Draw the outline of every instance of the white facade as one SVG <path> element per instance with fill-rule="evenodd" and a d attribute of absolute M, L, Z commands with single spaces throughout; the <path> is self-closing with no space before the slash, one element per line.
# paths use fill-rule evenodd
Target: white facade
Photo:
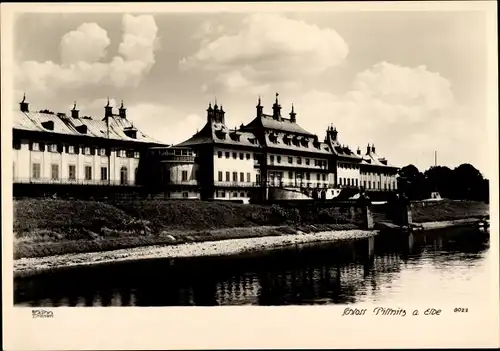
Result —
<path fill-rule="evenodd" d="M 361 184 L 365 189 L 370 190 L 397 190 L 397 181 L 396 174 L 390 174 L 383 172 L 379 172 L 363 170 L 361 173 Z"/>
<path fill-rule="evenodd" d="M 237 150 L 226 148 L 221 148 L 219 147 L 214 149 L 213 163 L 214 165 L 214 173 L 213 177 L 215 186 L 246 186 L 255 185 L 258 181 L 257 176 L 258 172 L 255 166 L 255 153 L 251 150 Z"/>
<path fill-rule="evenodd" d="M 62 147 L 55 144 L 46 143 L 43 152 L 39 143 L 33 141 L 30 151 L 30 141 L 23 138 L 18 146 L 13 149 L 13 180 L 17 183 L 39 182 L 44 183 L 112 184 L 132 185 L 136 183 L 136 174 L 139 163 L 140 152 L 128 152 L 124 150 L 112 150 L 109 157 L 105 154 L 105 150 L 95 146 L 95 155 L 90 154 L 91 146 L 87 145 L 67 145 L 73 149 L 67 149 L 66 145 Z M 75 148 L 80 148 L 77 154 Z"/>
<path fill-rule="evenodd" d="M 360 168 L 359 164 L 342 161 L 339 161 L 336 168 L 337 172 L 338 185 L 341 187 L 352 186 L 356 187 L 362 185 L 360 181 L 361 179 Z"/>

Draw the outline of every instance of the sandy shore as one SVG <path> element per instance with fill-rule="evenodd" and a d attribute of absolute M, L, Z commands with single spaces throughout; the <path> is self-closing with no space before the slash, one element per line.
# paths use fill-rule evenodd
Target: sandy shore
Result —
<path fill-rule="evenodd" d="M 437 229 L 445 228 L 464 225 L 473 224 L 479 221 L 479 219 L 477 218 L 470 218 L 466 219 L 460 219 L 448 221 L 435 221 L 433 222 L 415 223 L 424 230 Z"/>
<path fill-rule="evenodd" d="M 316 242 L 329 242 L 362 239 L 377 235 L 378 231 L 352 230 L 321 232 L 311 234 L 301 233 L 279 236 L 264 237 L 193 243 L 174 245 L 140 247 L 128 249 L 100 252 L 69 254 L 36 258 L 23 258 L 14 260 L 14 276 L 25 276 L 61 268 L 99 264 L 114 262 L 158 258 L 174 258 L 231 255 L 274 248 L 284 246 Z"/>

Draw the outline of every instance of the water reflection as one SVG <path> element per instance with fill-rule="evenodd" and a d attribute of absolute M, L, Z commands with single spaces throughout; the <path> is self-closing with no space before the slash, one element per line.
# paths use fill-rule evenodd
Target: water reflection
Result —
<path fill-rule="evenodd" d="M 471 279 L 484 265 L 489 239 L 485 234 L 466 228 L 410 234 L 383 234 L 375 238 L 347 244 L 310 244 L 277 250 L 256 256 L 171 260 L 150 260 L 132 263 L 122 263 L 90 268 L 74 268 L 56 273 L 15 280 L 15 301 L 17 305 L 34 306 L 185 306 L 256 305 L 344 304 L 362 301 L 373 301 L 397 295 L 401 297 L 413 295 L 405 281 L 415 282 L 424 269 L 430 276 L 425 278 L 443 285 L 426 288 L 426 294 L 459 294 L 461 290 L 471 291 Z M 462 272 L 463 277 L 446 291 L 444 282 L 458 270 Z M 429 295 L 429 301 L 436 296 Z"/>

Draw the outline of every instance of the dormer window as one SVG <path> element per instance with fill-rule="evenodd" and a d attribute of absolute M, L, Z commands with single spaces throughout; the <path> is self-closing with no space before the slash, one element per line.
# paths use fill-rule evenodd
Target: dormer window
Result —
<path fill-rule="evenodd" d="M 100 156 L 105 156 L 106 154 L 106 149 L 104 148 L 100 148 L 99 153 Z"/>
<path fill-rule="evenodd" d="M 87 126 L 85 125 L 79 125 L 81 126 L 77 126 L 76 129 L 79 133 L 84 134 L 88 133 L 87 132 Z"/>
<path fill-rule="evenodd" d="M 33 142 L 32 145 L 32 150 L 35 151 L 40 151 L 40 144 L 37 142 Z"/>
<path fill-rule="evenodd" d="M 84 153 L 85 155 L 89 155 L 91 154 L 91 150 L 90 147 L 85 147 L 84 149 Z"/>
<path fill-rule="evenodd" d="M 46 121 L 41 123 L 44 128 L 48 130 L 54 130 L 54 122 L 52 121 Z"/>
<path fill-rule="evenodd" d="M 48 146 L 49 152 L 57 152 L 57 144 L 49 144 L 49 148 Z"/>
<path fill-rule="evenodd" d="M 235 133 L 231 133 L 230 136 L 233 141 L 235 141 L 239 142 L 240 140 L 240 135 L 238 133 L 234 132 Z"/>
<path fill-rule="evenodd" d="M 221 130 L 217 130 L 215 133 L 215 134 L 218 139 L 225 140 L 226 137 L 225 132 L 224 132 Z"/>
<path fill-rule="evenodd" d="M 124 130 L 124 133 L 130 138 L 137 139 L 137 131 L 133 129 L 128 129 L 130 130 Z"/>
<path fill-rule="evenodd" d="M 69 145 L 68 148 L 68 153 L 73 154 L 75 153 L 75 147 L 73 145 Z"/>

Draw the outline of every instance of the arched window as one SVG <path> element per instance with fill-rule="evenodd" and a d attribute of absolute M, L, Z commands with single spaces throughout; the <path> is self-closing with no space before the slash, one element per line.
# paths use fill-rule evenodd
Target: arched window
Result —
<path fill-rule="evenodd" d="M 125 185 L 128 184 L 128 171 L 127 167 L 121 167 L 120 174 L 120 183 L 121 185 Z"/>

